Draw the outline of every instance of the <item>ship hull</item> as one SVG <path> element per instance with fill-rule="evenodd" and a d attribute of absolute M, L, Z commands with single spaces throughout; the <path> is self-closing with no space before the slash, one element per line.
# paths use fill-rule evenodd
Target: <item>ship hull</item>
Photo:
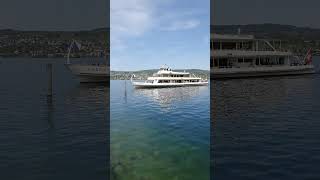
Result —
<path fill-rule="evenodd" d="M 253 68 L 246 68 L 244 69 L 240 68 L 236 68 L 214 69 L 211 70 L 211 78 L 214 79 L 225 79 L 242 78 L 259 77 L 276 76 L 280 76 L 301 75 L 312 74 L 316 73 L 312 65 L 306 65 L 304 66 L 299 66 L 279 67 L 273 67 Z"/>
<path fill-rule="evenodd" d="M 204 86 L 208 85 L 208 82 L 204 82 L 190 83 L 151 83 L 137 82 L 133 82 L 133 86 L 136 88 L 160 88 L 177 87 L 194 86 Z"/>

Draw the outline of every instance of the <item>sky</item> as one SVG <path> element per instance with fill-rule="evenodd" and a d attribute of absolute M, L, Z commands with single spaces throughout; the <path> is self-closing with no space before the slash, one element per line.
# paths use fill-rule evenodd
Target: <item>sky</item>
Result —
<path fill-rule="evenodd" d="M 104 27 L 109 27 L 110 21 L 109 23 L 110 8 L 109 4 L 110 0 L 1 0 L 0 11 L 0 29 L 34 30 L 52 30 L 50 31 L 59 30 L 65 31 L 80 30 L 89 30 Z"/>
<path fill-rule="evenodd" d="M 209 46 L 210 32 L 210 0 L 124 0 L 111 0 L 110 22 L 111 26 L 110 32 L 111 42 L 111 70 L 129 70 L 158 69 L 162 65 L 166 64 L 173 69 L 188 69 L 192 68 L 208 70 L 210 58 Z"/>
<path fill-rule="evenodd" d="M 319 22 L 320 12 L 319 10 L 320 6 L 320 0 L 212 0 L 211 7 L 211 24 L 225 25 L 236 24 L 258 24 L 265 23 L 282 24 L 316 28 L 320 28 L 320 20 Z"/>

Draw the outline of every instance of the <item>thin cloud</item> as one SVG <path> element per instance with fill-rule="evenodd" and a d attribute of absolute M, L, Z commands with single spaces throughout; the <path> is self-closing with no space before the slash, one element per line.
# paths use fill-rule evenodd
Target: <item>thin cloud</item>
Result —
<path fill-rule="evenodd" d="M 125 43 L 125 39 L 132 37 L 137 37 L 143 35 L 146 31 L 152 27 L 153 12 L 153 8 L 149 2 L 149 0 L 111 0 L 111 15 L 110 19 L 111 29 L 111 43 L 115 50 L 119 49 L 123 49 L 126 47 Z"/>
<path fill-rule="evenodd" d="M 139 38 L 144 36 L 148 32 L 154 29 L 158 30 L 169 31 L 175 31 L 186 30 L 196 28 L 200 25 L 200 21 L 196 19 L 189 17 L 199 13 L 197 13 L 186 10 L 172 13 L 163 13 L 165 9 L 170 8 L 170 4 L 174 3 L 176 1 L 174 0 L 111 0 L 111 15 L 110 19 L 111 29 L 111 39 L 112 49 L 121 51 L 127 48 L 126 43 L 129 39 L 134 38 Z"/>
<path fill-rule="evenodd" d="M 172 31 L 187 30 L 192 29 L 198 27 L 200 25 L 200 21 L 196 20 L 187 20 L 183 21 L 176 21 L 172 23 L 172 24 L 165 28 L 163 28 L 163 30 L 170 31 Z"/>

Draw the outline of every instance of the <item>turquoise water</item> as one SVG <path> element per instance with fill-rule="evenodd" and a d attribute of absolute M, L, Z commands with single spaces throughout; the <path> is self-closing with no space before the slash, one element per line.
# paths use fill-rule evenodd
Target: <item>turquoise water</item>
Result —
<path fill-rule="evenodd" d="M 210 165 L 209 149 L 210 139 L 210 125 L 209 106 L 210 102 L 209 86 L 197 87 L 164 88 L 156 89 L 134 89 L 130 81 L 111 81 L 110 97 L 111 131 L 111 179 L 129 179 L 133 180 L 138 179 L 165 180 L 163 179 L 184 180 L 204 180 L 209 179 Z"/>

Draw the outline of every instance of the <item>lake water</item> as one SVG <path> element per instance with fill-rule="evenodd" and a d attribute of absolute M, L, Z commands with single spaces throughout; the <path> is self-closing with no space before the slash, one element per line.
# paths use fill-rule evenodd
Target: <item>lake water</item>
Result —
<path fill-rule="evenodd" d="M 1 179 L 91 179 L 108 179 L 108 143 L 109 137 L 108 120 L 109 90 L 105 84 L 80 84 L 63 65 L 64 59 L 41 59 L 9 58 L 0 60 L 0 159 Z M 319 179 L 320 153 L 320 120 L 320 73 L 315 75 L 242 79 L 211 82 L 211 92 L 212 136 L 211 167 L 212 179 L 257 179 L 261 180 L 278 179 Z M 161 89 L 133 89 L 129 81 L 112 81 L 110 90 L 111 130 L 111 178 L 115 179 L 145 179 L 202 180 L 209 179 L 210 107 L 210 87 L 165 88 Z M 47 78 L 46 65 L 53 62 L 54 72 L 54 95 L 51 102 L 47 97 Z M 315 58 L 314 63 L 319 64 L 320 58 Z"/>
<path fill-rule="evenodd" d="M 110 97 L 111 131 L 111 179 L 116 180 L 139 180 L 143 179 L 148 180 L 196 180 L 204 180 L 209 179 L 210 167 L 209 146 L 210 148 L 210 120 L 209 111 L 210 101 L 209 86 L 197 87 L 164 88 L 152 89 L 134 89 L 130 81 L 111 81 Z"/>
<path fill-rule="evenodd" d="M 108 90 L 106 85 L 100 84 L 94 84 L 88 85 L 79 83 L 64 66 L 64 59 L 41 59 L 19 58 L 9 58 L 0 60 L 0 159 L 1 179 L 29 179 L 31 180 L 42 179 L 54 180 L 59 179 L 93 179 L 97 180 L 107 179 L 107 175 L 108 165 L 107 160 L 108 140 L 107 105 Z M 46 63 L 53 63 L 54 73 L 54 95 L 51 103 L 47 96 L 47 79 Z"/>
<path fill-rule="evenodd" d="M 222 81 L 212 81 L 211 97 L 212 129 L 212 165 L 211 170 L 212 174 L 211 179 L 227 180 L 234 179 L 242 179 L 246 180 L 251 179 L 267 180 L 274 179 L 320 179 L 320 110 L 320 74 L 313 75 L 260 78 L 242 79 L 238 79 Z M 314 62 L 318 68 L 320 63 L 320 57 L 315 57 Z"/>

